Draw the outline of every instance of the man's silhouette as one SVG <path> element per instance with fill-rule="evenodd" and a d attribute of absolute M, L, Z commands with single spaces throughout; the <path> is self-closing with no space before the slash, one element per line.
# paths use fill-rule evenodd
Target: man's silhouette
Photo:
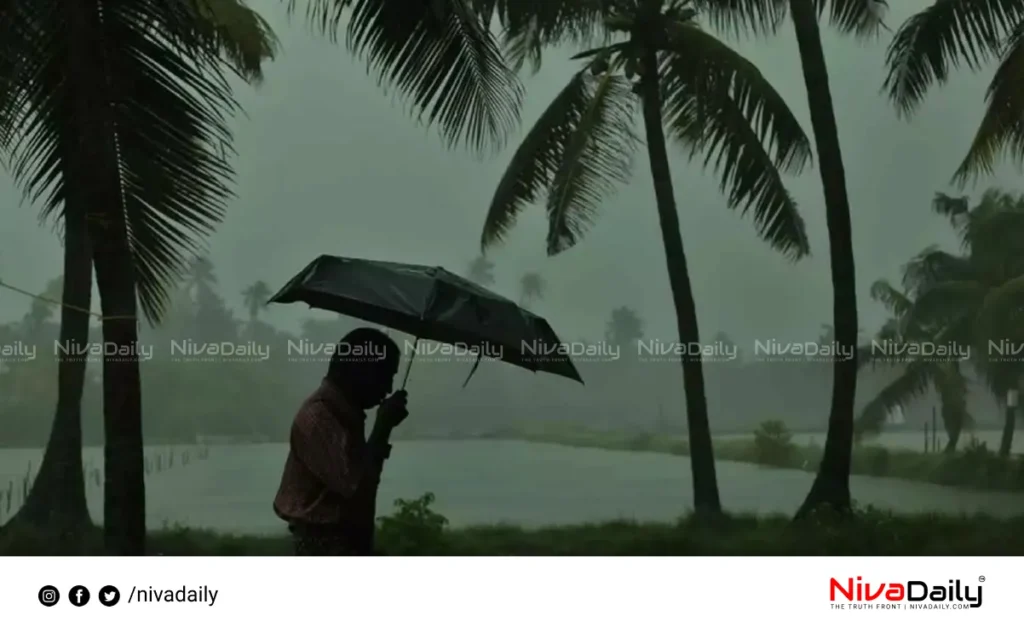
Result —
<path fill-rule="evenodd" d="M 407 417 L 406 392 L 400 390 L 389 397 L 399 365 L 400 349 L 392 339 L 377 329 L 361 328 L 352 331 L 341 340 L 333 356 L 326 376 L 317 390 L 307 398 L 296 415 L 291 430 L 290 447 L 279 490 L 274 502 L 275 513 L 288 523 L 295 540 L 296 555 L 369 555 L 373 553 L 376 495 L 384 462 L 390 455 L 389 434 Z M 365 435 L 366 410 L 379 406 L 376 421 L 368 439 Z"/>

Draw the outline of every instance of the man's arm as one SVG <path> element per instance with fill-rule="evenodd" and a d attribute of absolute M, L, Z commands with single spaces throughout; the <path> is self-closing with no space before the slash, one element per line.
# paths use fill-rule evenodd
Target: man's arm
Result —
<path fill-rule="evenodd" d="M 379 484 L 383 469 L 384 463 L 390 456 L 391 450 L 390 438 L 392 430 L 390 426 L 378 422 L 374 426 L 367 441 L 369 452 L 375 459 L 371 460 L 371 467 L 367 477 L 368 482 L 374 490 Z"/>
<path fill-rule="evenodd" d="M 330 417 L 323 405 L 315 404 L 299 414 L 292 431 L 292 449 L 297 457 L 328 489 L 347 498 L 351 498 L 363 487 L 379 477 L 388 450 L 387 437 L 374 437 L 377 432 L 376 426 L 368 444 L 364 458 L 353 463 L 348 456 L 348 447 L 351 440 L 349 431 Z"/>
<path fill-rule="evenodd" d="M 384 461 L 389 458 L 391 450 L 390 439 L 391 433 L 408 416 L 407 405 L 407 394 L 404 389 L 395 392 L 384 400 L 378 408 L 375 422 L 368 441 L 371 451 L 377 458 L 373 463 L 373 469 L 371 477 L 372 484 L 368 486 L 375 495 L 382 471 Z"/>

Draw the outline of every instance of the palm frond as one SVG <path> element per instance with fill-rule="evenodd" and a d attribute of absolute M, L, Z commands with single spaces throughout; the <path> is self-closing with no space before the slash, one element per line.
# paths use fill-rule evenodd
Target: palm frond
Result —
<path fill-rule="evenodd" d="M 894 287 L 887 280 L 878 280 L 871 285 L 870 292 L 870 297 L 886 306 L 889 312 L 898 318 L 908 313 L 912 307 L 912 300 L 905 294 Z"/>
<path fill-rule="evenodd" d="M 1021 83 L 1024 78 L 1024 22 L 1020 22 L 1016 27 L 1008 42 L 1000 62 L 986 93 L 986 110 L 965 158 L 954 173 L 953 182 L 961 187 L 965 186 L 969 180 L 977 181 L 978 175 L 992 175 L 998 157 L 1002 154 L 1007 154 L 1019 165 L 1024 164 L 1024 92 L 1021 88 Z"/>
<path fill-rule="evenodd" d="M 597 81 L 585 70 L 575 74 L 548 106 L 527 134 L 510 161 L 495 191 L 485 222 L 480 244 L 483 250 L 502 242 L 526 205 L 537 203 L 548 193 L 558 172 L 566 161 L 566 156 L 575 134 L 586 114 L 592 107 Z"/>
<path fill-rule="evenodd" d="M 19 10 L 19 3 L 14 0 L 0 0 L 0 161 L 0 165 L 7 166 L 7 156 L 20 125 L 19 121 L 24 103 L 24 93 L 21 89 L 18 74 L 24 71 L 25 63 L 22 58 L 38 59 L 28 50 L 33 40 L 28 31 L 29 23 L 13 13 Z"/>
<path fill-rule="evenodd" d="M 938 192 L 933 197 L 932 210 L 939 215 L 946 217 L 955 229 L 962 232 L 970 211 L 969 198 L 965 196 L 957 197 Z"/>
<path fill-rule="evenodd" d="M 65 183 L 72 173 L 84 174 L 108 167 L 115 172 L 102 177 L 118 179 L 137 279 L 139 298 L 144 315 L 151 323 L 158 320 L 168 301 L 168 290 L 180 278 L 187 260 L 222 217 L 231 191 L 232 170 L 223 157 L 232 140 L 226 121 L 237 109 L 219 57 L 203 42 L 194 40 L 195 14 L 185 3 L 162 0 L 136 0 L 131 3 L 103 2 L 102 32 L 97 34 L 106 81 L 89 87 L 114 106 L 108 111 L 112 124 L 112 144 L 117 148 L 117 164 L 105 166 L 83 162 L 76 140 L 84 123 L 71 108 L 83 84 L 66 80 L 71 72 L 67 45 L 71 29 L 63 1 L 34 0 L 25 4 L 34 33 L 28 46 L 33 61 L 18 73 L 20 129 L 12 147 L 12 173 L 30 198 L 44 198 L 44 209 L 52 210 L 71 202 L 83 213 L 82 200 L 68 201 Z"/>
<path fill-rule="evenodd" d="M 1024 255 L 1019 246 L 1024 239 L 1024 204 L 1019 197 L 997 190 L 990 190 L 985 192 L 980 201 L 964 218 L 961 230 L 963 247 L 968 256 L 978 278 L 993 286 L 1003 283 L 1014 275 L 1024 272 Z"/>
<path fill-rule="evenodd" d="M 117 43 L 118 59 L 112 64 L 111 75 L 116 92 L 125 96 L 115 118 L 128 235 L 136 266 L 140 305 L 148 321 L 158 321 L 170 298 L 168 292 L 179 281 L 193 255 L 202 249 L 203 241 L 226 215 L 227 204 L 233 197 L 234 172 L 227 160 L 234 140 L 227 122 L 240 110 L 225 76 L 221 60 L 199 42 L 188 48 L 173 48 L 149 34 L 134 30 L 135 9 L 128 7 L 121 12 L 110 11 L 122 23 L 111 25 L 125 35 L 110 34 L 110 41 Z M 179 13 L 160 7 L 160 0 L 147 0 L 154 23 L 163 23 L 162 33 L 192 32 L 195 17 L 186 11 Z"/>
<path fill-rule="evenodd" d="M 607 73 L 595 79 L 589 102 L 567 143 L 559 165 L 554 174 L 547 203 L 549 226 L 547 249 L 548 255 L 555 255 L 573 246 L 591 224 L 603 198 L 613 193 L 617 184 L 628 182 L 636 143 L 633 118 L 636 101 L 629 81 L 618 75 Z"/>
<path fill-rule="evenodd" d="M 477 4 L 494 6 L 489 15 L 493 14 L 503 29 L 504 50 L 511 66 L 518 71 L 526 62 L 530 62 L 535 73 L 539 70 L 544 49 L 555 45 L 568 44 L 581 47 L 608 40 L 609 32 L 604 28 L 607 0 L 475 0 Z M 481 6 L 478 11 L 484 10 Z"/>
<path fill-rule="evenodd" d="M 988 342 L 1008 338 L 1009 334 L 1019 329 L 1021 318 L 1024 313 L 1024 273 L 1002 284 L 986 293 L 982 300 L 975 316 L 974 329 L 980 346 L 989 351 Z"/>
<path fill-rule="evenodd" d="M 15 183 L 22 191 L 25 198 L 41 207 L 40 215 L 44 219 L 63 211 L 66 205 L 65 173 L 72 169 L 68 162 L 72 130 L 68 126 L 70 115 L 69 87 L 65 81 L 67 45 L 62 39 L 66 36 L 68 27 L 63 7 L 55 0 L 30 3 L 19 0 L 7 0 L 0 21 L 0 47 L 7 61 L 4 77 L 5 89 L 0 97 L 0 129 L 7 166 Z"/>
<path fill-rule="evenodd" d="M 909 322 L 922 325 L 925 329 L 927 324 L 951 324 L 967 317 L 982 301 L 985 295 L 985 288 L 975 281 L 945 281 L 932 284 L 927 287 L 917 296 L 911 309 L 906 315 Z"/>
<path fill-rule="evenodd" d="M 307 20 L 314 28 L 336 40 L 344 17 L 351 10 L 346 29 L 346 40 L 351 51 L 363 59 L 380 84 L 394 89 L 408 100 L 414 113 L 429 126 L 436 125 L 448 147 L 464 145 L 478 152 L 501 147 L 518 125 L 523 89 L 514 72 L 507 67 L 499 46 L 488 25 L 475 13 L 469 0 L 433 0 L 429 2 L 408 2 L 401 0 L 305 0 Z M 290 0 L 289 7 L 294 12 L 298 0 Z"/>
<path fill-rule="evenodd" d="M 775 34 L 788 14 L 788 0 L 694 0 L 694 5 L 704 20 L 717 30 L 729 33 L 735 37 L 748 32 L 759 34 Z"/>
<path fill-rule="evenodd" d="M 974 278 L 976 270 L 967 258 L 951 254 L 934 247 L 930 247 L 910 260 L 903 268 L 902 285 L 914 294 L 919 295 L 932 285 L 952 280 L 968 281 Z"/>
<path fill-rule="evenodd" d="M 226 63 L 243 79 L 255 85 L 263 81 L 263 65 L 265 61 L 273 60 L 280 48 L 280 43 L 270 24 L 258 13 L 250 8 L 241 0 L 186 0 L 195 15 L 196 34 L 222 55 Z"/>
<path fill-rule="evenodd" d="M 925 360 L 917 360 L 903 365 L 904 369 L 898 377 L 885 387 L 865 406 L 855 422 L 855 426 L 860 433 L 877 433 L 882 429 L 886 416 L 892 411 L 906 406 L 925 393 L 933 382 L 939 364 Z"/>
<path fill-rule="evenodd" d="M 827 11 L 831 25 L 844 34 L 851 34 L 864 39 L 872 38 L 878 35 L 880 30 L 887 29 L 884 23 L 884 17 L 889 7 L 887 0 L 816 0 L 817 8 L 819 15 L 824 15 Z"/>
<path fill-rule="evenodd" d="M 795 202 L 785 186 L 779 171 L 799 173 L 811 159 L 810 141 L 786 103 L 753 63 L 710 34 L 690 23 L 673 29 L 668 42 L 663 71 L 664 113 L 672 136 L 689 149 L 691 158 L 702 152 L 705 167 L 712 165 L 721 176 L 721 190 L 727 193 L 730 207 L 741 207 L 744 213 L 753 209 L 755 223 L 760 235 L 774 247 L 796 259 L 809 254 L 809 245 L 803 223 Z"/>
<path fill-rule="evenodd" d="M 928 89 L 935 83 L 942 84 L 946 82 L 952 69 L 964 64 L 971 70 L 977 70 L 1002 52 L 1004 38 L 1011 33 L 1024 16 L 1024 5 L 1017 0 L 936 0 L 931 6 L 908 19 L 897 31 L 887 50 L 886 61 L 888 72 L 884 87 L 901 114 L 908 115 L 919 105 Z"/>
<path fill-rule="evenodd" d="M 694 5 L 705 19 L 717 29 L 737 35 L 747 32 L 758 34 L 774 34 L 787 16 L 789 0 L 695 0 Z M 887 0 L 814 0 L 819 17 L 828 13 L 830 23 L 843 33 L 854 34 L 860 37 L 872 37 L 885 27 L 884 16 L 888 6 Z"/>

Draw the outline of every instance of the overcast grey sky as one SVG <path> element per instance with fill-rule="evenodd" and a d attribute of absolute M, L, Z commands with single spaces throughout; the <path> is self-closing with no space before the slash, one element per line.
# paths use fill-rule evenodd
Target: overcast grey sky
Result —
<path fill-rule="evenodd" d="M 443 265 L 460 273 L 477 251 L 484 214 L 515 142 L 497 157 L 481 162 L 464 152 L 445 152 L 435 133 L 418 127 L 342 48 L 310 34 L 300 19 L 289 23 L 279 0 L 253 2 L 275 26 L 284 43 L 283 55 L 268 68 L 266 82 L 259 90 L 242 89 L 240 97 L 250 116 L 237 122 L 238 196 L 227 219 L 209 243 L 224 296 L 239 308 L 241 287 L 261 278 L 276 288 L 316 255 L 325 253 Z M 883 276 L 898 281 L 900 265 L 928 244 L 957 245 L 948 226 L 928 210 L 934 191 L 945 190 L 979 120 L 988 75 L 959 74 L 951 84 L 934 92 L 912 123 L 900 121 L 880 91 L 886 36 L 874 44 L 860 44 L 826 32 L 826 46 L 851 198 L 862 324 L 867 333 L 878 327 L 884 314 L 866 295 L 871 282 Z M 754 338 L 813 339 L 831 316 L 831 293 L 824 211 L 817 166 L 789 182 L 811 232 L 812 257 L 793 265 L 758 240 L 750 221 L 727 209 L 714 176 L 676 152 L 671 154 L 684 240 L 704 339 L 723 329 L 739 343 Z M 639 154 L 633 183 L 608 201 L 598 224 L 579 246 L 555 258 L 544 257 L 545 220 L 541 208 L 526 214 L 507 244 L 494 252 L 499 290 L 513 295 L 520 274 L 537 270 L 549 279 L 548 295 L 538 306 L 564 338 L 599 337 L 612 307 L 629 304 L 643 316 L 651 336 L 674 337 L 674 318 L 646 157 Z M 38 225 L 36 211 L 24 205 L 6 174 L 0 174 L 0 279 L 37 292 L 61 270 L 60 248 L 52 228 Z M 739 45 L 772 80 L 811 133 L 795 40 L 787 28 L 776 38 Z M 523 133 L 575 68 L 568 52 L 548 54 L 543 72 L 527 79 L 528 99 Z M 0 289 L 0 321 L 19 317 L 30 300 Z M 267 314 L 272 322 L 287 327 L 310 315 L 303 307 L 278 305 Z M 888 18 L 894 26 L 928 1 L 902 0 Z M 1016 186 L 1015 172 L 1008 166 L 978 186 Z"/>

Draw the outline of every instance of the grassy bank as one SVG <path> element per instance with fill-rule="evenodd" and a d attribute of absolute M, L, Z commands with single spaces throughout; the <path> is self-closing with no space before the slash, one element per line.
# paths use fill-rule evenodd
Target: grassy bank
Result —
<path fill-rule="evenodd" d="M 486 526 L 452 529 L 417 518 L 400 518 L 401 511 L 389 519 L 382 520 L 378 540 L 382 553 L 396 555 L 439 555 L 462 556 L 538 555 L 561 556 L 588 555 L 627 556 L 662 555 L 809 555 L 933 556 L 938 555 L 1024 555 L 1024 517 L 1011 520 L 920 515 L 899 516 L 871 511 L 857 513 L 852 520 L 840 521 L 820 517 L 803 525 L 793 525 L 787 517 L 733 516 L 710 525 L 689 517 L 673 524 L 615 522 L 602 524 L 561 526 L 530 530 L 509 526 Z M 198 530 L 179 529 L 151 533 L 149 548 L 152 554 L 183 556 L 264 556 L 292 555 L 291 543 L 286 536 L 260 537 L 233 536 Z M 54 541 L 23 535 L 0 536 L 0 555 L 102 554 L 99 533 L 78 541 L 71 550 L 54 551 Z"/>
<path fill-rule="evenodd" d="M 854 447 L 851 470 L 853 474 L 894 478 L 967 488 L 1024 492 L 1024 457 L 1017 455 L 1007 460 L 1001 459 L 983 443 L 965 442 L 956 453 L 924 453 L 911 450 L 860 444 Z M 822 446 L 813 444 L 802 445 L 792 442 L 792 435 L 780 422 L 767 422 L 748 438 L 714 438 L 715 456 L 717 460 L 751 463 L 769 467 L 816 472 L 822 456 Z M 489 435 L 489 439 L 517 439 L 532 442 L 623 451 L 664 453 L 683 456 L 689 455 L 689 445 L 685 439 L 644 433 L 599 432 L 567 429 L 558 431 L 512 430 Z"/>

